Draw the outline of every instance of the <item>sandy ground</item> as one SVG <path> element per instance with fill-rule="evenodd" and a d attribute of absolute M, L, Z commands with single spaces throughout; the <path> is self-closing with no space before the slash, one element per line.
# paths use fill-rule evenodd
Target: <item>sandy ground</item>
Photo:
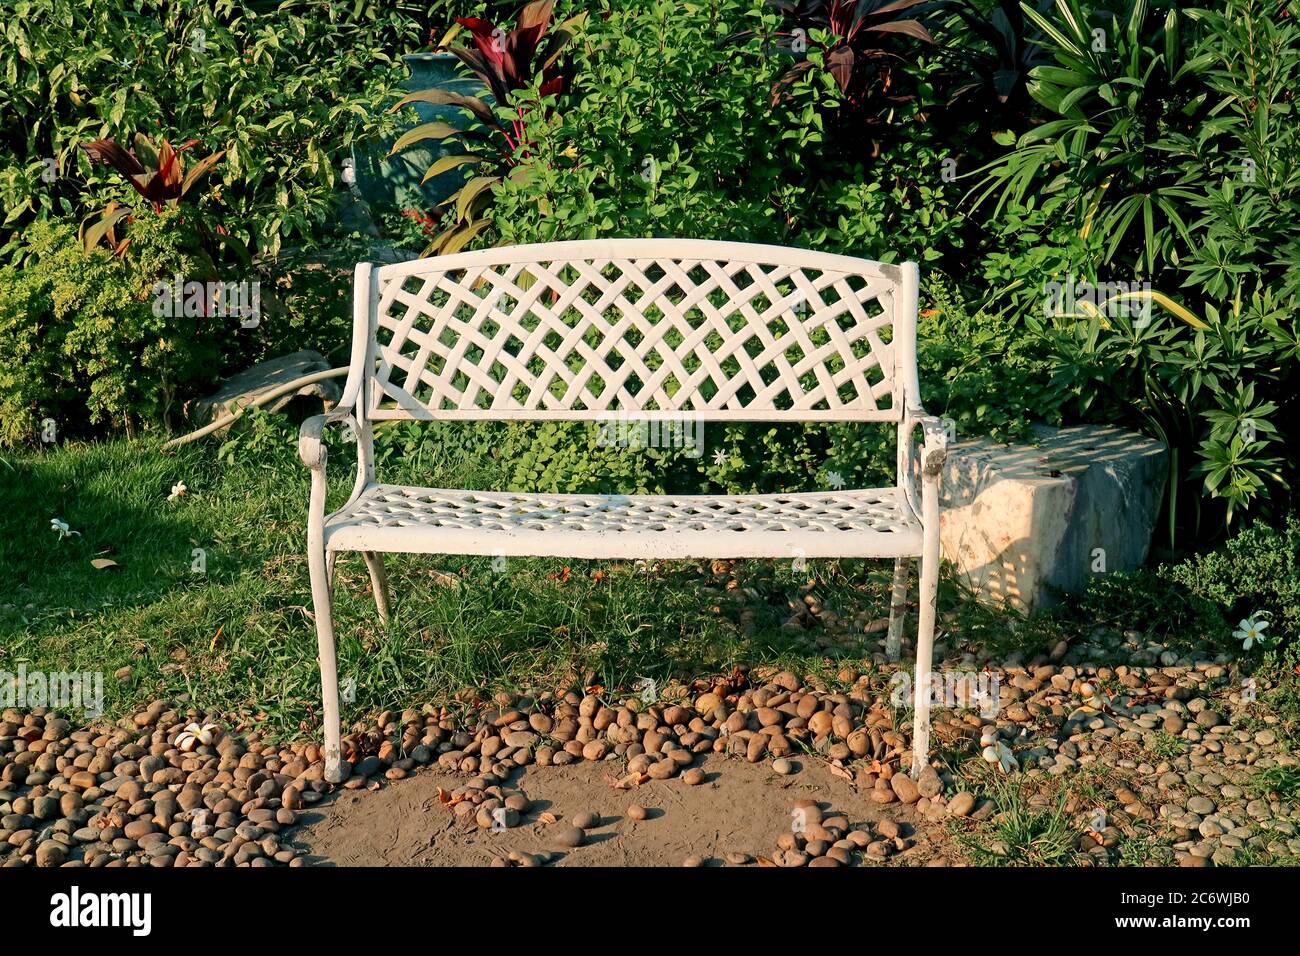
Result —
<path fill-rule="evenodd" d="M 766 763 L 751 764 L 739 759 L 712 755 L 700 765 L 707 771 L 707 782 L 691 787 L 681 780 L 651 781 L 632 791 L 614 790 L 606 778 L 621 764 L 583 762 L 563 767 L 523 767 L 509 783 L 532 799 L 533 807 L 515 828 L 498 832 L 460 825 L 438 799 L 439 786 L 450 792 L 465 779 L 428 769 L 372 792 L 347 790 L 309 812 L 290 842 L 309 850 L 308 865 L 375 866 L 482 866 L 515 850 L 529 853 L 550 852 L 552 866 L 680 866 L 688 856 L 699 856 L 708 865 L 725 865 L 724 854 L 738 852 L 771 858 L 779 835 L 790 830 L 794 802 L 804 798 L 816 800 L 826 810 L 846 815 L 852 825 L 889 818 L 903 825 L 903 834 L 915 836 L 918 845 L 886 861 L 884 865 L 925 865 L 941 854 L 946 830 L 920 818 L 910 806 L 876 804 L 845 781 L 833 776 L 819 760 L 799 759 L 800 771 L 785 778 L 774 774 Z M 588 831 L 585 846 L 561 851 L 553 836 L 582 811 L 601 814 L 601 825 Z M 636 822 L 625 815 L 632 802 L 651 810 L 648 819 Z M 547 823 L 538 816 L 550 812 L 559 822 Z"/>

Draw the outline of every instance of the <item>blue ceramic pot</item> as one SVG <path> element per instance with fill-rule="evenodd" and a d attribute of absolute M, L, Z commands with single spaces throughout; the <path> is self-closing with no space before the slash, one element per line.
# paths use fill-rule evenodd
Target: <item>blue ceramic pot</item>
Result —
<path fill-rule="evenodd" d="M 426 140 L 412 145 L 394 156 L 388 155 L 397 136 L 416 125 L 437 120 L 459 125 L 468 121 L 465 112 L 457 107 L 417 103 L 412 106 L 419 119 L 390 137 L 372 139 L 354 146 L 352 156 L 356 177 L 355 190 L 374 212 L 389 212 L 410 209 L 428 211 L 447 198 L 464 184 L 473 166 L 461 166 L 441 174 L 420 185 L 425 172 L 440 157 L 460 150 L 455 143 L 448 146 L 444 141 Z M 452 53 L 410 53 L 402 58 L 410 72 L 403 85 L 408 92 L 436 89 L 477 97 L 485 85 L 465 69 Z"/>

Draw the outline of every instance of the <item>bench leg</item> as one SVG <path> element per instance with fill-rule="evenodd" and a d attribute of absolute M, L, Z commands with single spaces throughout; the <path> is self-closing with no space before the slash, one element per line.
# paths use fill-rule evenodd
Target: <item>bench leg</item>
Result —
<path fill-rule="evenodd" d="M 919 587 L 919 605 L 916 666 L 914 676 L 914 711 L 912 776 L 917 778 L 928 762 L 930 732 L 931 676 L 940 557 L 939 526 L 936 513 L 935 520 L 925 525 Z"/>
<path fill-rule="evenodd" d="M 335 637 L 332 619 L 332 599 L 330 585 L 330 570 L 324 550 L 320 548 L 310 548 L 308 556 L 317 636 L 322 689 L 325 751 L 325 766 L 324 777 L 327 782 L 337 783 L 341 781 L 340 724 Z"/>
<path fill-rule="evenodd" d="M 910 570 L 911 559 L 906 557 L 896 558 L 892 589 L 888 629 L 886 643 L 886 657 L 892 661 L 898 661 L 901 655 L 901 641 L 906 611 L 907 583 Z"/>
<path fill-rule="evenodd" d="M 389 600 L 384 560 L 382 555 L 372 551 L 363 551 L 363 555 L 370 574 L 378 615 L 382 623 L 387 624 L 389 619 Z"/>

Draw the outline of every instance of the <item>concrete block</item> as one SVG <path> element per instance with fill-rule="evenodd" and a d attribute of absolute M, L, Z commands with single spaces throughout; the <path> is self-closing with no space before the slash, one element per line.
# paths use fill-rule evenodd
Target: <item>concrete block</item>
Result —
<path fill-rule="evenodd" d="M 941 486 L 941 540 L 943 553 L 982 598 L 1026 613 L 1058 602 L 1061 593 L 1079 593 L 1094 574 L 1135 569 L 1146 559 L 1167 476 L 1167 450 L 1162 443 L 1122 429 L 1106 426 L 1075 426 L 1058 429 L 1036 425 L 1032 444 L 998 444 L 982 438 L 950 445 Z"/>

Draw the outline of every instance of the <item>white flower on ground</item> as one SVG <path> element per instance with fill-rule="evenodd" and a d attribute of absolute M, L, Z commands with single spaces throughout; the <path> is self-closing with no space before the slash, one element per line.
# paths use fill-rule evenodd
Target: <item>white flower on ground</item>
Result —
<path fill-rule="evenodd" d="M 167 500 L 171 501 L 181 497 L 188 493 L 188 489 L 185 483 L 182 481 L 173 485 Z"/>
<path fill-rule="evenodd" d="M 197 723 L 191 723 L 177 736 L 176 746 L 184 752 L 191 752 L 201 745 L 208 746 L 213 742 L 217 726 L 213 724 L 205 724 L 201 726 Z"/>
<path fill-rule="evenodd" d="M 79 536 L 79 532 L 70 530 L 67 523 L 57 518 L 51 519 L 51 529 L 57 533 L 60 540 L 75 535 Z"/>
<path fill-rule="evenodd" d="M 981 739 L 983 757 L 987 762 L 997 765 L 1003 774 L 1009 774 L 1018 768 L 1018 764 L 1008 745 L 992 733 L 986 732 Z"/>
<path fill-rule="evenodd" d="M 1243 650 L 1248 651 L 1257 644 L 1263 647 L 1269 642 L 1262 632 L 1268 627 L 1268 620 L 1261 620 L 1256 616 L 1252 616 L 1240 621 L 1238 629 L 1233 634 L 1234 638 L 1243 641 Z"/>

